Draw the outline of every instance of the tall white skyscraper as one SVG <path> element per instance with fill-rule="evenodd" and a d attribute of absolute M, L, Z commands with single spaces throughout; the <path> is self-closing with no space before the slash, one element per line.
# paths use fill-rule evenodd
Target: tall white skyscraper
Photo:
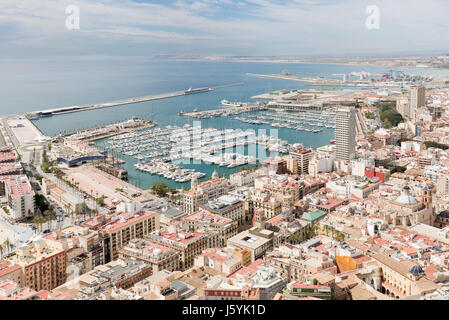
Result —
<path fill-rule="evenodd" d="M 335 132 L 336 140 L 336 159 L 339 160 L 349 161 L 353 159 L 355 155 L 356 139 L 355 112 L 355 108 L 342 108 L 337 110 L 336 119 L 336 128 Z"/>

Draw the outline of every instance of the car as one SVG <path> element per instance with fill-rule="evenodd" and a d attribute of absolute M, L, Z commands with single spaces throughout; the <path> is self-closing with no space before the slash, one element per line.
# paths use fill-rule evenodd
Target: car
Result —
<path fill-rule="evenodd" d="M 47 234 L 51 232 L 50 229 L 47 229 L 43 231 L 43 234 Z"/>

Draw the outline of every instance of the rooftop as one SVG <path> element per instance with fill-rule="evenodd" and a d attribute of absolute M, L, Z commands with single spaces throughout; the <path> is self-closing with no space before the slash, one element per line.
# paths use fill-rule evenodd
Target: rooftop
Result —
<path fill-rule="evenodd" d="M 215 226 L 223 226 L 227 225 L 232 224 L 232 220 L 221 216 L 219 215 L 213 214 L 203 210 L 199 211 L 184 218 L 186 219 L 183 220 L 197 223 L 210 225 Z"/>

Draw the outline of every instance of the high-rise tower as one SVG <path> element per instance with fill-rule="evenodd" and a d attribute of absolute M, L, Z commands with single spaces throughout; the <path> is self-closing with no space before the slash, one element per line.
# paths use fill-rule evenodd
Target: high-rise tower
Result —
<path fill-rule="evenodd" d="M 336 143 L 336 159 L 338 160 L 349 161 L 353 159 L 355 155 L 356 137 L 355 114 L 355 108 L 342 108 L 337 110 L 336 119 L 336 127 L 335 131 Z"/>

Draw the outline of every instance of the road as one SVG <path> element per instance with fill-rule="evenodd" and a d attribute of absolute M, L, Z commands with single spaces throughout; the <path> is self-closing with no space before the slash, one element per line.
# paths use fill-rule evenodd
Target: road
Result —
<path fill-rule="evenodd" d="M 34 165 L 38 174 L 45 178 L 49 179 L 55 182 L 57 186 L 65 190 L 80 200 L 85 202 L 89 209 L 93 210 L 98 209 L 99 213 L 106 213 L 108 210 L 97 205 L 95 200 L 89 198 L 85 198 L 83 194 L 79 191 L 70 186 L 66 183 L 58 178 L 54 175 L 50 173 L 44 173 L 41 168 L 42 150 L 36 150 L 36 154 L 33 160 Z M 63 220 L 61 221 L 49 221 L 43 224 L 41 228 L 43 232 L 48 229 L 51 231 L 67 227 L 73 225 L 75 221 L 74 217 L 70 217 L 63 206 L 55 201 L 51 200 L 50 202 L 56 207 L 55 211 L 57 211 L 57 216 L 61 216 Z M 36 191 L 37 194 L 44 194 L 40 191 Z M 32 178 L 34 183 L 38 181 L 34 178 Z M 48 195 L 44 195 L 47 199 L 48 199 Z M 61 209 L 57 209 L 58 205 Z"/>

